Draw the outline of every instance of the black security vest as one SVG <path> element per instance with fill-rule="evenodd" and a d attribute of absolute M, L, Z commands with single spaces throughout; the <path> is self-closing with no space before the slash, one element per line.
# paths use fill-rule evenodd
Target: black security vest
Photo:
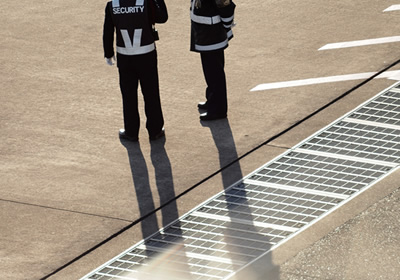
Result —
<path fill-rule="evenodd" d="M 155 51 L 155 45 L 152 30 L 152 25 L 149 10 L 148 0 L 113 0 L 111 3 L 111 10 L 112 19 L 116 29 L 116 36 L 117 54 L 125 56 L 140 55 Z"/>

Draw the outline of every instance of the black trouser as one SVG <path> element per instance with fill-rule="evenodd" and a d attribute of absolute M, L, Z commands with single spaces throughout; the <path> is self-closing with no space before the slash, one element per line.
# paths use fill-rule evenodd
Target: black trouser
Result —
<path fill-rule="evenodd" d="M 217 50 L 215 51 L 205 52 L 201 53 L 201 59 L 204 76 L 207 84 L 206 94 L 207 104 L 207 113 L 210 115 L 227 115 L 227 93 L 226 80 L 224 68 L 225 64 L 224 57 L 224 50 Z"/>
<path fill-rule="evenodd" d="M 157 55 L 156 50 L 148 54 L 133 56 L 129 56 L 129 67 L 124 63 L 124 67 L 119 67 L 120 86 L 123 102 L 123 106 L 124 124 L 126 133 L 131 136 L 138 136 L 140 124 L 140 118 L 138 108 L 138 87 L 139 82 L 144 99 L 146 119 L 147 117 L 146 127 L 150 136 L 153 136 L 160 132 L 164 124 L 163 116 L 161 107 L 159 87 L 157 60 Z"/>

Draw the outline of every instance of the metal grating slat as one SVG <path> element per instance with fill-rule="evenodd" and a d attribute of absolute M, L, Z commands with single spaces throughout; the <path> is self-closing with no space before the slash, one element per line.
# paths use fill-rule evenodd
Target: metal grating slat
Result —
<path fill-rule="evenodd" d="M 352 114 L 352 118 L 380 123 L 396 125 L 400 126 L 400 91 L 393 89 L 386 91 L 372 100 L 367 104 L 356 111 Z"/>
<path fill-rule="evenodd" d="M 399 167 L 400 163 L 400 83 L 397 83 L 341 118 L 253 172 L 234 185 L 203 203 L 173 223 L 127 250 L 81 279 L 111 280 L 120 279 L 160 279 L 153 271 L 161 265 L 165 276 L 174 275 L 168 279 L 202 280 L 207 279 L 228 279 L 238 271 L 266 253 L 342 205 Z"/>
<path fill-rule="evenodd" d="M 302 145 L 301 148 L 316 151 L 355 157 L 366 159 L 395 163 L 400 163 L 400 130 L 362 124 L 341 121 Z"/>
<path fill-rule="evenodd" d="M 300 153 L 294 151 L 285 155 L 248 178 L 254 181 L 260 181 L 268 183 L 313 190 L 329 193 L 345 195 L 351 195 L 388 171 L 386 166 L 376 166 L 366 163 L 347 160 L 310 154 Z M 302 146 L 311 147 L 308 143 Z M 363 172 L 361 175 L 360 170 Z"/>

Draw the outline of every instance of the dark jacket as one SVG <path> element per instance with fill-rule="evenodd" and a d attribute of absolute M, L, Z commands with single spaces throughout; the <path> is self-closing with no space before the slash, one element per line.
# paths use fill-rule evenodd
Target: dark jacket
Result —
<path fill-rule="evenodd" d="M 152 24 L 157 23 L 165 23 L 168 19 L 168 15 L 166 6 L 164 0 L 114 0 L 107 3 L 105 11 L 105 18 L 103 32 L 103 39 L 104 57 L 109 58 L 114 56 L 114 29 L 116 33 L 117 60 L 118 66 L 131 56 L 142 55 L 155 50 L 155 47 Z"/>
<path fill-rule="evenodd" d="M 204 52 L 228 48 L 228 41 L 233 38 L 232 28 L 234 17 L 235 4 L 230 0 L 228 5 L 222 7 L 217 5 L 216 2 L 222 2 L 217 0 L 191 0 L 191 45 L 190 50 L 197 52 Z"/>

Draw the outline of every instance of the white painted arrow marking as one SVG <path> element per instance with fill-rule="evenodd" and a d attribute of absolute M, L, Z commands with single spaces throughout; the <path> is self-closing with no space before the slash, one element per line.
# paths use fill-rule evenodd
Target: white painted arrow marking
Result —
<path fill-rule="evenodd" d="M 326 77 L 315 78 L 299 80 L 261 84 L 250 90 L 252 91 L 258 91 L 274 89 L 302 86 L 327 83 L 347 81 L 354 80 L 367 79 L 371 77 L 378 72 L 368 72 L 366 73 L 362 73 L 346 75 L 342 75 Z M 400 69 L 395 71 L 387 71 L 374 78 L 385 78 L 395 80 L 400 80 Z"/>
<path fill-rule="evenodd" d="M 393 36 L 391 37 L 387 37 L 372 39 L 353 41 L 336 43 L 328 44 L 320 48 L 319 50 L 323 50 L 336 49 L 354 47 L 364 46 L 378 44 L 400 42 L 400 36 Z"/>
<path fill-rule="evenodd" d="M 383 12 L 387 12 L 392 11 L 400 10 L 400 5 L 393 5 L 391 6 L 383 11 Z"/>

